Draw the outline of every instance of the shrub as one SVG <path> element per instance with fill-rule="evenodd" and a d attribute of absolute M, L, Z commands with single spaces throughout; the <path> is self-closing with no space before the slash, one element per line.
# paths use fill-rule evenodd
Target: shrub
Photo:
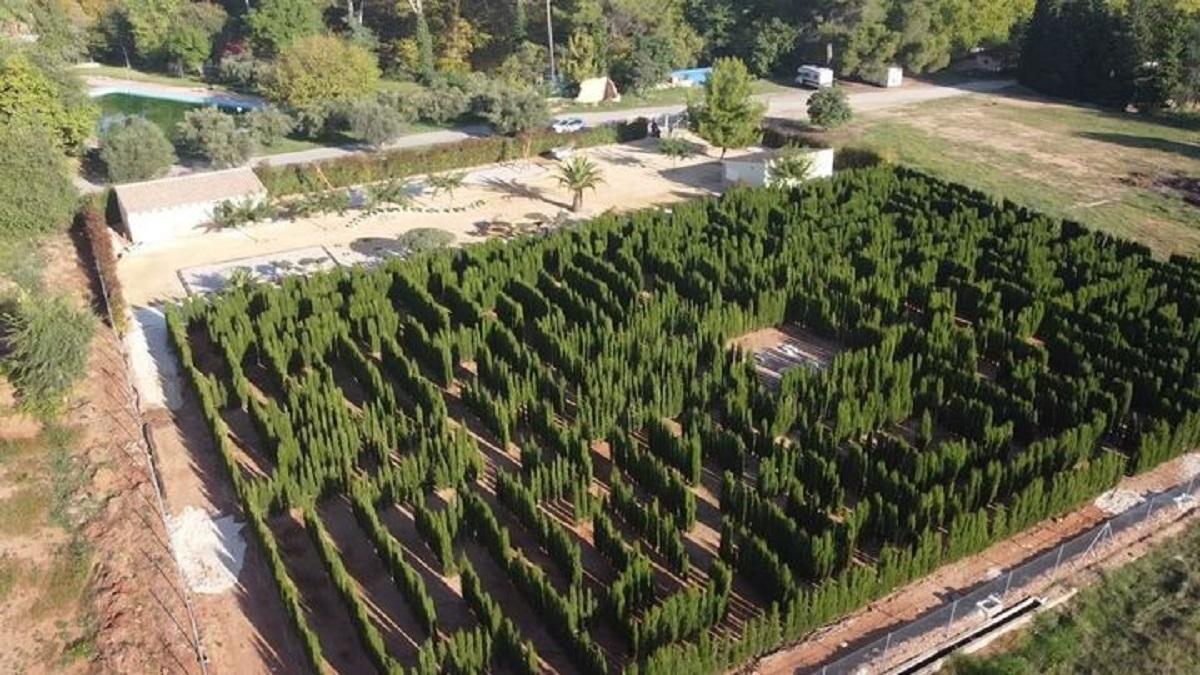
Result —
<path fill-rule="evenodd" d="M 288 135 L 296 127 L 296 122 L 293 117 L 273 107 L 269 107 L 253 110 L 245 114 L 243 118 L 245 126 L 250 132 L 258 143 L 264 146 L 272 146 Z"/>
<path fill-rule="evenodd" d="M 243 164 L 255 151 L 257 147 L 255 136 L 248 130 L 239 128 L 234 117 L 215 108 L 204 108 L 187 112 L 184 118 L 177 126 L 177 133 L 180 141 L 189 154 L 203 159 L 216 167 L 228 167 Z"/>
<path fill-rule="evenodd" d="M 549 119 L 549 111 L 544 97 L 530 88 L 518 88 L 504 86 L 491 88 L 480 96 L 479 108 L 481 114 L 497 132 L 508 135 L 517 135 L 545 126 Z"/>
<path fill-rule="evenodd" d="M 852 118 L 852 112 L 847 94 L 841 87 L 830 87 L 819 90 L 810 97 L 807 104 L 807 110 L 811 122 L 826 129 L 839 127 L 849 122 Z"/>
<path fill-rule="evenodd" d="M 243 90 L 257 90 L 266 80 L 270 73 L 270 64 L 266 61 L 256 58 L 249 52 L 227 55 L 220 60 L 217 69 L 218 80 L 233 88 Z"/>
<path fill-rule="evenodd" d="M 65 295 L 44 297 L 22 292 L 10 313 L 0 316 L 0 333 L 10 349 L 2 365 L 18 396 L 18 405 L 22 410 L 46 418 L 52 417 L 60 411 L 66 396 L 85 371 L 89 352 L 88 348 L 94 331 L 94 318 L 86 311 L 75 308 Z"/>
<path fill-rule="evenodd" d="M 472 96 L 462 88 L 442 81 L 421 91 L 414 99 L 418 117 L 422 120 L 434 124 L 442 125 L 447 124 L 460 118 L 471 110 Z"/>
<path fill-rule="evenodd" d="M 71 219 L 76 197 L 76 192 L 67 167 L 56 141 L 42 125 L 2 123 L 0 127 L 0 237 L 35 235 L 64 229 Z"/>
<path fill-rule="evenodd" d="M 836 149 L 834 167 L 836 171 L 872 167 L 884 163 L 885 159 L 878 150 L 861 146 L 847 146 Z"/>
<path fill-rule="evenodd" d="M 405 122 L 398 111 L 375 100 L 367 100 L 358 103 L 350 108 L 347 118 L 351 132 L 371 146 L 378 148 L 395 139 L 403 133 Z"/>
<path fill-rule="evenodd" d="M 775 187 L 791 188 L 808 179 L 813 170 L 814 164 L 812 156 L 806 152 L 798 150 L 790 150 L 773 161 L 770 166 L 770 186 Z"/>
<path fill-rule="evenodd" d="M 0 127 L 34 125 L 43 126 L 50 131 L 59 151 L 65 150 L 70 153 L 78 153 L 94 130 L 98 111 L 69 74 L 55 72 L 16 50 L 0 49 Z"/>
<path fill-rule="evenodd" d="M 676 161 L 688 158 L 700 153 L 703 148 L 697 144 L 682 138 L 669 138 L 661 138 L 657 144 L 657 148 L 660 153 Z"/>
<path fill-rule="evenodd" d="M 508 56 L 496 70 L 494 75 L 510 85 L 538 87 L 544 82 L 544 69 L 546 61 L 546 50 L 542 45 L 527 41 L 522 43 L 513 53 Z"/>
<path fill-rule="evenodd" d="M 455 242 L 455 237 L 452 233 L 435 228 L 421 227 L 405 232 L 397 237 L 397 242 L 408 249 L 409 253 L 416 253 L 443 248 Z"/>
<path fill-rule="evenodd" d="M 213 224 L 220 228 L 238 228 L 250 223 L 256 222 L 274 217 L 275 209 L 266 201 L 252 200 L 248 201 L 224 201 L 216 206 L 213 213 Z"/>
<path fill-rule="evenodd" d="M 142 117 L 124 117 L 110 123 L 100 135 L 100 159 L 104 163 L 109 180 L 116 183 L 145 180 L 160 177 L 166 173 L 176 158 L 173 146 L 158 126 Z"/>
<path fill-rule="evenodd" d="M 112 242 L 112 234 L 102 212 L 96 203 L 90 203 L 83 208 L 78 219 L 88 239 L 97 273 L 102 285 L 105 298 L 111 318 L 111 325 L 120 334 L 124 334 L 128 327 L 127 306 L 116 267 L 117 259 Z"/>

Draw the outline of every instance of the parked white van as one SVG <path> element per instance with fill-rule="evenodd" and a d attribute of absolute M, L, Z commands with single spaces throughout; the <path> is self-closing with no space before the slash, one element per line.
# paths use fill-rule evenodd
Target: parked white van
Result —
<path fill-rule="evenodd" d="M 795 81 L 799 85 L 812 88 L 824 88 L 833 86 L 834 82 L 834 74 L 832 69 L 809 65 L 805 65 L 798 69 Z"/>

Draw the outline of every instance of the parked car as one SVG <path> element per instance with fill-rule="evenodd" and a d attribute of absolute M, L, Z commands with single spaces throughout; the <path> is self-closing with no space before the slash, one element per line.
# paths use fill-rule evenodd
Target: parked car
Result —
<path fill-rule="evenodd" d="M 554 132 L 561 134 L 578 132 L 585 128 L 585 124 L 583 120 L 576 117 L 570 118 L 561 118 L 554 121 L 551 127 Z"/>
<path fill-rule="evenodd" d="M 832 69 L 809 65 L 805 65 L 798 68 L 795 82 L 802 86 L 819 89 L 822 88 L 832 87 L 834 83 L 834 74 Z"/>

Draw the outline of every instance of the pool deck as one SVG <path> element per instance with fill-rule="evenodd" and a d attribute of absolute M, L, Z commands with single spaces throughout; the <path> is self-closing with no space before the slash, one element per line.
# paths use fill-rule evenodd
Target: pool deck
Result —
<path fill-rule="evenodd" d="M 253 109 L 265 107 L 268 102 L 257 96 L 236 93 L 214 88 L 176 86 L 163 84 L 98 76 L 85 77 L 89 95 L 93 98 L 111 94 L 124 94 L 189 103 L 206 104 Z"/>

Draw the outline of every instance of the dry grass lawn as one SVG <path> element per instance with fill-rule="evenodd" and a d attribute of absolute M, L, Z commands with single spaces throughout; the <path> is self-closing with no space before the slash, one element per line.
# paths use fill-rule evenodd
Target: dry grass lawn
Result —
<path fill-rule="evenodd" d="M 1101 230 L 1140 241 L 1159 254 L 1200 252 L 1200 177 L 1200 117 L 1151 118 L 1043 100 L 1017 93 L 1007 96 L 970 96 L 943 100 L 872 114 L 833 135 L 835 142 L 866 144 L 900 161 L 945 178 L 965 183 L 1057 216 L 1073 219 Z M 1186 192 L 1163 184 L 1182 177 L 1192 179 L 1193 204 L 1184 199 Z"/>

